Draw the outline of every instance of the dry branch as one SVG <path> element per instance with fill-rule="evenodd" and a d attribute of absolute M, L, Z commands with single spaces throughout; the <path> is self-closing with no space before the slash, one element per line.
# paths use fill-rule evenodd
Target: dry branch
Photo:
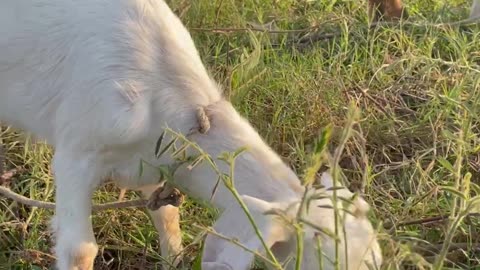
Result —
<path fill-rule="evenodd" d="M 5 187 L 0 186 L 0 195 L 10 199 L 21 204 L 22 204 L 45 209 L 55 209 L 55 203 L 40 201 L 28 198 L 12 191 Z M 92 205 L 92 211 L 97 212 L 95 211 L 100 211 L 110 209 L 126 208 L 137 207 L 146 207 L 148 200 L 139 199 L 139 200 L 124 201 L 120 202 L 115 202 L 96 205 Z"/>
<path fill-rule="evenodd" d="M 162 187 L 153 192 L 155 193 L 148 200 L 142 199 L 126 201 L 120 201 L 102 204 L 94 205 L 92 207 L 92 211 L 95 212 L 112 209 L 139 207 L 146 207 L 151 210 L 156 210 L 165 205 L 172 205 L 178 207 L 183 201 L 183 195 L 175 188 L 171 187 L 167 190 Z M 24 196 L 14 192 L 6 187 L 0 186 L 0 195 L 22 204 L 45 209 L 55 209 L 55 203 L 40 201 L 28 198 Z"/>
<path fill-rule="evenodd" d="M 125 191 L 126 190 L 122 190 L 119 201 L 109 203 L 94 205 L 92 207 L 92 212 L 101 211 L 109 209 L 129 208 L 136 207 L 146 207 L 151 210 L 158 210 L 161 206 L 170 205 L 178 206 L 183 202 L 184 198 L 180 191 L 172 186 L 168 183 L 166 183 L 157 189 L 148 200 L 141 199 L 126 201 L 122 201 Z M 5 157 L 3 147 L 0 145 L 0 195 L 10 199 L 21 204 L 28 205 L 34 207 L 48 209 L 55 209 L 55 203 L 34 200 L 14 192 L 8 188 L 1 185 L 9 180 L 20 171 L 18 169 L 14 169 L 4 172 L 3 164 Z"/>
<path fill-rule="evenodd" d="M 273 34 L 277 34 L 298 33 L 303 33 L 311 31 L 316 28 L 313 28 L 294 29 L 290 30 L 272 30 L 265 28 L 252 27 L 236 28 L 230 28 L 226 27 L 228 28 L 190 28 L 191 31 L 200 32 L 222 33 L 244 32 L 248 32 L 249 31 L 266 33 Z"/>
<path fill-rule="evenodd" d="M 436 222 L 440 222 L 446 220 L 451 216 L 449 215 L 440 215 L 442 216 L 437 216 L 420 219 L 408 221 L 401 222 L 395 225 L 396 228 L 414 225 L 422 225 Z M 466 216 L 468 217 L 480 217 L 480 213 L 471 213 Z"/>
<path fill-rule="evenodd" d="M 101 211 L 109 209 L 129 208 L 136 207 L 146 207 L 151 210 L 158 210 L 161 206 L 170 205 L 178 206 L 183 202 L 184 198 L 180 191 L 166 183 L 165 185 L 157 189 L 148 200 L 142 199 L 126 201 L 120 201 L 102 204 L 94 205 L 91 207 L 93 212 Z M 6 187 L 0 186 L 0 196 L 3 196 L 21 204 L 28 205 L 34 207 L 46 209 L 55 209 L 55 203 L 34 200 L 14 192 Z M 7 181 L 16 174 L 17 170 L 11 170 L 0 175 L 2 181 Z"/>
<path fill-rule="evenodd" d="M 304 36 L 298 37 L 292 37 L 287 45 L 295 47 L 299 49 L 305 49 L 310 45 L 320 41 L 333 39 L 341 34 L 341 31 L 329 32 L 324 32 L 319 25 L 316 26 L 298 29 L 280 30 L 282 29 L 270 29 L 270 28 L 253 25 L 249 27 L 233 28 L 228 27 L 222 28 L 190 28 L 191 31 L 200 32 L 207 32 L 225 34 L 237 32 L 248 32 L 250 31 L 271 34 L 298 34 Z M 480 23 L 480 16 L 472 18 L 466 19 L 454 22 L 436 23 L 430 23 L 426 22 L 420 23 L 405 20 L 383 21 L 374 21 L 367 26 L 371 29 L 378 27 L 410 26 L 415 27 L 432 27 L 436 28 L 455 27 L 476 24 Z"/>

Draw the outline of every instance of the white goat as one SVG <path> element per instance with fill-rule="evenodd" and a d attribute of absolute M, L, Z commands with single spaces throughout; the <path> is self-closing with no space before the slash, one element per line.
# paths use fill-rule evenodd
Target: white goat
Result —
<path fill-rule="evenodd" d="M 185 135 L 200 127 L 195 114 L 198 107 L 204 108 L 211 126 L 207 133 L 194 133 L 189 137 L 214 158 L 226 151 L 233 151 L 245 145 L 250 149 L 237 159 L 235 169 L 236 187 L 250 209 L 267 243 L 280 258 L 286 258 L 295 248 L 295 234 L 289 227 L 273 217 L 261 213 L 272 208 L 281 208 L 301 200 L 304 190 L 298 178 L 262 140 L 248 122 L 239 115 L 229 102 L 224 100 L 218 86 L 209 76 L 185 27 L 162 0 L 1 0 L 0 5 L 0 121 L 29 132 L 54 146 L 53 169 L 56 185 L 56 211 L 53 224 L 56 240 L 57 267 L 61 270 L 92 270 L 97 248 L 90 219 L 92 194 L 105 178 L 113 178 L 120 187 L 139 190 L 147 197 L 158 187 L 159 172 L 156 168 L 144 166 L 140 177 L 140 160 L 156 165 L 173 163 L 170 157 L 155 158 L 154 145 L 166 126 Z M 359 197 L 352 206 L 356 215 L 347 215 L 345 227 L 348 246 L 346 254 L 342 243 L 340 250 L 341 265 L 344 269 L 348 260 L 349 269 L 367 269 L 366 263 L 378 266 L 382 259 L 372 226 L 364 216 L 369 206 Z M 214 197 L 213 205 L 224 211 L 213 228 L 224 236 L 237 238 L 240 243 L 254 250 L 264 251 L 249 222 L 228 190 L 222 184 Z M 204 270 L 222 269 L 241 270 L 248 269 L 254 256 L 235 245 L 209 234 L 205 243 L 202 266 Z M 160 236 L 162 255 L 176 254 L 182 249 L 178 218 L 178 208 L 166 206 L 150 213 Z M 217 181 L 217 175 L 207 165 L 202 164 L 191 171 L 182 167 L 177 173 L 176 182 L 188 195 L 208 200 Z M 329 204 L 326 199 L 313 201 L 306 219 L 318 227 L 333 230 L 334 224 L 332 210 L 314 206 Z M 305 233 L 305 252 L 302 270 L 318 269 L 315 234 L 320 233 L 307 226 Z M 322 251 L 329 260 L 333 260 L 334 240 L 322 236 Z M 333 269 L 332 263 L 325 259 L 325 269 Z M 219 163 L 219 168 L 226 172 L 228 167 Z M 327 176 L 323 184 L 330 185 Z M 343 196 L 352 195 L 344 190 Z"/>
<path fill-rule="evenodd" d="M 473 2 L 471 8 L 470 15 L 469 19 L 473 19 L 476 20 L 480 19 L 480 0 L 473 0 Z"/>

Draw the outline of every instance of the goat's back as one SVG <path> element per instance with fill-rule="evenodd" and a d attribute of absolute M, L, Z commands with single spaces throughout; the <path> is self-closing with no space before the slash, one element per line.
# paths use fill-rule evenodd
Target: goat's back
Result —
<path fill-rule="evenodd" d="M 121 0 L 113 1 L 91 0 L 2 0 L 0 4 L 0 120 L 46 139 L 54 145 L 77 138 L 83 141 L 71 142 L 97 145 L 112 143 L 120 144 L 138 140 L 148 135 L 152 128 L 165 124 L 180 125 L 179 117 L 189 114 L 196 104 L 206 104 L 220 98 L 220 92 L 207 74 L 187 30 L 164 2 L 156 0 Z"/>

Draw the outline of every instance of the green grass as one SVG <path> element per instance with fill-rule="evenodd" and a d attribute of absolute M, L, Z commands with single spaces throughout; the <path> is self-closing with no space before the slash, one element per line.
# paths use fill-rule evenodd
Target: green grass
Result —
<path fill-rule="evenodd" d="M 480 31 L 478 26 L 461 27 L 397 26 L 368 29 L 364 1 L 335 1 L 259 0 L 221 0 L 203 1 L 170 0 L 170 5 L 191 31 L 204 62 L 241 114 L 248 118 L 270 145 L 302 176 L 314 141 L 323 127 L 332 123 L 335 128 L 331 150 L 335 147 L 347 118 L 348 104 L 353 101 L 361 110 L 361 119 L 354 128 L 359 135 L 347 142 L 340 163 L 353 188 L 365 185 L 365 199 L 372 205 L 371 218 L 379 228 L 385 260 L 384 269 L 431 269 L 445 239 L 462 244 L 462 248 L 447 252 L 442 267 L 471 269 L 480 264 L 480 225 L 477 217 L 464 218 L 456 228 L 448 221 L 400 226 L 404 222 L 453 213 L 452 222 L 466 206 L 466 202 L 480 192 L 480 130 L 479 126 L 480 112 Z M 159 269 L 161 261 L 158 251 L 157 234 L 145 213 L 140 210 L 111 210 L 93 215 L 94 228 L 101 251 L 97 259 L 97 269 Z M 52 263 L 51 238 L 47 230 L 52 211 L 30 208 L 0 199 L 0 269 L 46 269 Z M 49 165 L 52 152 L 47 146 L 27 141 L 20 135 L 4 128 L 0 136 L 7 151 L 7 168 L 18 166 L 26 169 L 6 185 L 23 195 L 40 200 L 53 201 L 53 184 Z M 419 24 L 458 20 L 467 17 L 470 1 L 450 0 L 406 1 L 412 20 Z M 250 33 L 245 31 L 219 32 L 204 30 L 214 28 L 246 28 L 250 21 L 261 25 L 273 19 L 280 30 L 318 27 L 324 33 L 339 33 L 336 37 L 298 48 L 294 46 L 299 34 Z M 201 208 L 188 199 L 182 209 L 182 226 L 185 244 L 191 244 L 186 256 L 193 260 L 199 253 L 197 237 L 201 230 L 191 224 L 210 225 L 216 215 L 215 211 Z M 118 189 L 108 185 L 95 194 L 95 202 L 113 201 L 118 197 Z M 443 269 L 437 261 L 436 269 Z M 136 195 L 128 193 L 128 199 Z"/>

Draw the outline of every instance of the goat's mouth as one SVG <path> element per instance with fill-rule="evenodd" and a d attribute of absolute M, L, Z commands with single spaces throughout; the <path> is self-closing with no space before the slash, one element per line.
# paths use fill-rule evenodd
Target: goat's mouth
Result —
<path fill-rule="evenodd" d="M 158 209 L 163 206 L 170 205 L 178 207 L 183 203 L 184 199 L 184 195 L 176 188 L 172 187 L 167 183 L 165 185 L 159 188 L 152 194 L 148 200 L 147 205 L 147 209 L 154 211 Z"/>

